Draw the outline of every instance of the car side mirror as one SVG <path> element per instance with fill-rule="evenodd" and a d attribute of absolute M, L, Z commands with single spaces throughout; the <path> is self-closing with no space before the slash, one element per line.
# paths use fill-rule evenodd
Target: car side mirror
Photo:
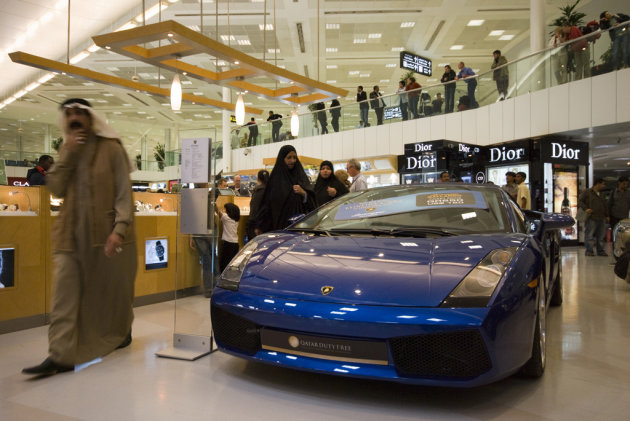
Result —
<path fill-rule="evenodd" d="M 292 225 L 298 222 L 306 216 L 306 214 L 298 214 L 290 217 L 288 219 L 289 224 Z"/>

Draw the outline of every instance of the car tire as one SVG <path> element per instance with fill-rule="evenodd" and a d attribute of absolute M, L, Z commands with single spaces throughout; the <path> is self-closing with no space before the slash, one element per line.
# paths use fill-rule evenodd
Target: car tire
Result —
<path fill-rule="evenodd" d="M 534 378 L 538 378 L 542 376 L 544 372 L 546 363 L 546 301 L 544 287 L 542 283 L 539 287 L 539 295 L 538 299 L 536 323 L 532 347 L 532 353 L 531 357 L 521 369 L 520 374 L 525 377 Z"/>
<path fill-rule="evenodd" d="M 559 258 L 558 261 L 558 270 L 556 278 L 554 284 L 554 289 L 550 301 L 550 306 L 561 306 L 563 302 L 563 292 L 562 269 L 562 264 Z"/>

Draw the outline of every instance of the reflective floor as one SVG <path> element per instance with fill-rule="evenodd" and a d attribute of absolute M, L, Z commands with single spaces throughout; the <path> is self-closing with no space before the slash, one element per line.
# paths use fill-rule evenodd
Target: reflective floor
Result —
<path fill-rule="evenodd" d="M 548 364 L 544 377 L 536 381 L 513 377 L 491 385 L 469 390 L 418 387 L 313 374 L 249 363 L 221 353 L 215 353 L 193 362 L 156 358 L 153 353 L 170 345 L 175 322 L 182 333 L 202 333 L 207 326 L 208 299 L 193 297 L 177 301 L 177 323 L 173 316 L 174 303 L 164 303 L 138 308 L 133 328 L 134 338 L 130 347 L 112 353 L 101 362 L 74 373 L 66 373 L 38 380 L 30 380 L 20 373 L 21 368 L 41 362 L 47 349 L 46 327 L 0 335 L 0 420 L 187 420 L 198 419 L 221 420 L 403 420 L 620 420 L 630 418 L 630 286 L 614 275 L 611 257 L 585 257 L 582 248 L 564 248 L 563 253 L 565 300 L 562 308 L 551 308 L 548 317 Z"/>

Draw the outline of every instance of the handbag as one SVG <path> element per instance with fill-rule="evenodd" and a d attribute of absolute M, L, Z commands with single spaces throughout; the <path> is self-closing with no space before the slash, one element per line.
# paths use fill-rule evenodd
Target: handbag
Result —
<path fill-rule="evenodd" d="M 580 207 L 578 207 L 576 218 L 577 221 L 581 223 L 585 223 L 588 219 L 590 216 L 585 210 Z"/>

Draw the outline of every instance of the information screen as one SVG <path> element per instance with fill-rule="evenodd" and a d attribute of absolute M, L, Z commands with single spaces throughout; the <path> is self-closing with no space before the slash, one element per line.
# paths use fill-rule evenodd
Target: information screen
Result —
<path fill-rule="evenodd" d="M 422 75 L 428 76 L 432 76 L 432 62 L 430 59 L 422 57 L 406 51 L 402 51 L 400 54 L 400 68 L 410 70 Z"/>
<path fill-rule="evenodd" d="M 145 269 L 148 270 L 166 268 L 168 264 L 168 241 L 165 237 L 160 239 L 145 240 Z"/>
<path fill-rule="evenodd" d="M 13 287 L 15 285 L 14 274 L 14 264 L 15 248 L 0 248 L 0 289 Z"/>
<path fill-rule="evenodd" d="M 402 112 L 400 106 L 392 106 L 390 107 L 385 107 L 384 110 L 384 120 L 387 120 L 397 118 L 402 118 Z"/>

